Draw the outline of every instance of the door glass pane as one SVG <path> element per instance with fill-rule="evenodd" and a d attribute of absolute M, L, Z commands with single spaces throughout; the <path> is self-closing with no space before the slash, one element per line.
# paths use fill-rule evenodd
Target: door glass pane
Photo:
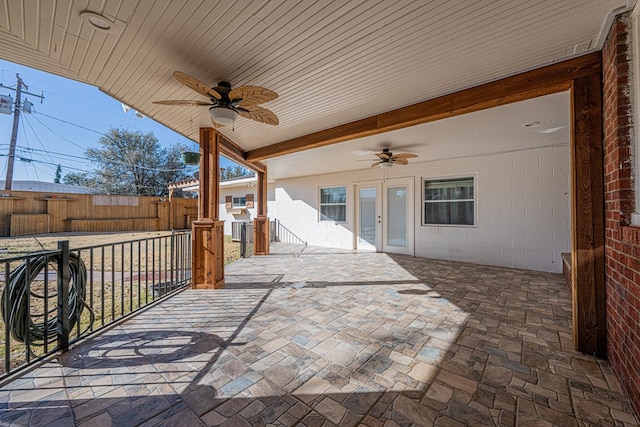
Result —
<path fill-rule="evenodd" d="M 387 245 L 405 247 L 407 246 L 407 226 L 406 222 L 407 196 L 407 191 L 405 186 L 400 187 L 389 187 L 387 190 Z"/>
<path fill-rule="evenodd" d="M 374 246 L 376 243 L 376 188 L 359 189 L 359 213 L 360 211 L 359 226 L 360 230 L 359 235 L 360 242 L 366 242 Z"/>

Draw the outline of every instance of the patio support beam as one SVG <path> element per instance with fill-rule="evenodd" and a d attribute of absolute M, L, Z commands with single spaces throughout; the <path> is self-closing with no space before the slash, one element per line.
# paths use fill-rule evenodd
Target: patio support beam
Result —
<path fill-rule="evenodd" d="M 224 222 L 218 220 L 219 210 L 219 133 L 212 128 L 200 128 L 200 150 L 201 154 L 200 167 L 200 184 L 198 220 L 192 223 L 192 288 L 197 289 L 211 289 L 224 287 Z"/>
<path fill-rule="evenodd" d="M 249 163 L 246 159 L 245 161 L 246 152 L 242 148 L 227 137 L 225 135 L 218 133 L 220 138 L 219 145 L 220 154 L 237 163 L 258 173 L 262 172 L 266 172 L 266 165 L 258 161 Z"/>
<path fill-rule="evenodd" d="M 267 146 L 248 151 L 244 160 L 251 162 L 260 161 L 270 158 L 333 144 L 411 126 L 443 119 L 541 96 L 566 90 L 571 87 L 571 80 L 597 73 L 601 70 L 600 52 L 596 52 L 554 64 L 457 92 L 328 129 Z"/>
<path fill-rule="evenodd" d="M 257 161 L 425 123 L 571 89 L 572 104 L 571 177 L 572 193 L 572 293 L 573 334 L 575 349 L 581 352 L 602 357 L 606 357 L 606 325 L 604 261 L 604 198 L 603 169 L 602 64 L 601 51 L 589 54 L 543 67 L 451 94 L 443 96 L 279 143 L 248 151 L 245 158 L 248 162 Z"/>
<path fill-rule="evenodd" d="M 572 182 L 572 296 L 574 349 L 584 353 L 606 358 L 606 334 L 604 226 L 604 191 L 602 92 L 601 76 L 599 73 L 575 79 L 572 85 L 572 114 L 573 122 L 571 146 Z"/>
<path fill-rule="evenodd" d="M 270 223 L 267 214 L 268 192 L 268 184 L 266 166 L 264 172 L 257 172 L 257 216 L 254 220 L 254 255 L 269 255 L 270 231 Z"/>

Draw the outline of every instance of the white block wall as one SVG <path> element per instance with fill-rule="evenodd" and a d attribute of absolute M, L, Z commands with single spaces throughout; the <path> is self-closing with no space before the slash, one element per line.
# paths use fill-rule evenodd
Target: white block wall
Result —
<path fill-rule="evenodd" d="M 405 166 L 395 166 L 387 171 L 388 178 L 413 177 L 415 184 L 415 221 L 414 228 L 415 256 L 561 273 L 561 252 L 570 252 L 571 226 L 569 183 L 570 179 L 569 146 L 563 146 L 478 157 L 415 163 Z M 384 180 L 384 170 L 373 169 L 282 180 L 277 181 L 270 189 L 268 215 L 272 219 L 278 219 L 302 239 L 313 245 L 341 248 L 354 248 L 355 212 L 355 183 L 359 181 Z M 476 178 L 476 227 L 422 226 L 422 179 L 471 175 Z M 343 223 L 320 222 L 318 217 L 319 187 L 347 185 L 347 221 Z"/>
<path fill-rule="evenodd" d="M 416 256 L 553 272 L 562 272 L 561 253 L 570 251 L 571 235 L 569 146 L 565 146 L 474 158 L 428 163 L 420 171 L 421 177 L 430 178 L 476 174 L 476 198 L 477 208 L 476 227 L 471 228 L 459 227 L 417 226 L 415 252 Z M 422 194 L 418 191 L 415 200 L 421 200 Z"/>
<path fill-rule="evenodd" d="M 345 174 L 334 174 L 314 176 L 277 181 L 272 188 L 273 196 L 268 205 L 268 217 L 272 220 L 277 219 L 301 239 L 313 245 L 347 249 L 354 249 L 354 206 L 352 181 L 355 175 L 351 173 Z M 347 206 L 346 213 L 347 221 L 343 223 L 325 222 L 319 221 L 319 192 L 321 187 L 330 187 L 347 185 Z"/>

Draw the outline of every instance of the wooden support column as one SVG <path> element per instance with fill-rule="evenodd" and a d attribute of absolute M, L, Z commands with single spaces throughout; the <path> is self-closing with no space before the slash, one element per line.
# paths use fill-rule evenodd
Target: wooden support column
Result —
<path fill-rule="evenodd" d="M 577 351 L 606 358 L 606 349 L 604 245 L 604 208 L 602 92 L 600 73 L 574 79 L 572 86 L 572 113 L 573 123 L 571 147 L 572 175 L 572 297 L 574 346 Z"/>
<path fill-rule="evenodd" d="M 200 151 L 201 155 L 200 166 L 199 211 L 197 221 L 192 222 L 192 288 L 197 289 L 211 289 L 224 287 L 224 222 L 218 220 L 219 210 L 219 134 L 212 128 L 200 128 Z"/>
<path fill-rule="evenodd" d="M 270 237 L 269 234 L 269 219 L 267 216 L 267 205 L 268 199 L 267 194 L 268 190 L 267 177 L 267 170 L 265 165 L 263 172 L 257 172 L 257 216 L 254 220 L 254 255 L 269 255 L 269 249 Z"/>

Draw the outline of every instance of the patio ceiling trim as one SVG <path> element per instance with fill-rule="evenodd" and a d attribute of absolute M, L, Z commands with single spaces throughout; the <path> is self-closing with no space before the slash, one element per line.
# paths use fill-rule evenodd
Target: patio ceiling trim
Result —
<path fill-rule="evenodd" d="M 599 72 L 601 68 L 600 51 L 560 62 L 485 84 L 359 120 L 246 152 L 245 161 L 254 162 L 368 136 L 464 114 L 537 97 L 570 89 L 572 80 Z"/>

